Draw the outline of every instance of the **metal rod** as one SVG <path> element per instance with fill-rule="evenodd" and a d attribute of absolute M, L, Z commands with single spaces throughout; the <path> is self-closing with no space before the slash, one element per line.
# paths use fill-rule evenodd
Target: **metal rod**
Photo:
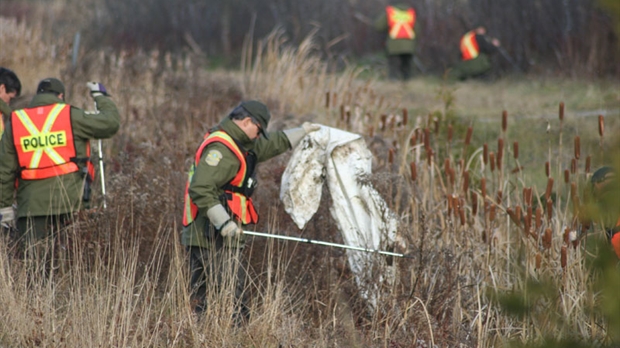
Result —
<path fill-rule="evenodd" d="M 243 233 L 248 235 L 255 236 L 300 242 L 340 248 L 353 250 L 371 253 L 375 253 L 385 255 L 398 257 L 405 258 L 410 258 L 412 257 L 399 253 L 372 249 L 347 245 L 315 240 L 305 238 L 289 236 L 249 231 L 244 230 Z"/>
<path fill-rule="evenodd" d="M 98 138 L 98 144 L 99 160 L 100 170 L 101 184 L 103 200 L 103 208 L 105 209 L 107 208 L 106 199 L 105 179 L 104 174 L 104 164 L 103 159 L 102 144 L 102 140 Z"/>

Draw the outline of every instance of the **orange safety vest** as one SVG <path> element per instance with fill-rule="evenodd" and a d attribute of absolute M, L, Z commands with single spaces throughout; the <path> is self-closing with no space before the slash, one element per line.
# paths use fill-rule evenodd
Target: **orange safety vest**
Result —
<path fill-rule="evenodd" d="M 242 153 L 235 141 L 226 133 L 222 130 L 211 133 L 207 132 L 202 143 L 199 147 L 195 155 L 195 159 L 190 168 L 186 185 L 184 199 L 184 205 L 183 226 L 189 226 L 195 219 L 198 212 L 198 207 L 194 204 L 189 195 L 189 186 L 202 155 L 204 148 L 208 145 L 215 142 L 219 142 L 223 144 L 234 153 L 240 163 L 239 169 L 235 176 L 224 189 L 228 207 L 234 217 L 244 224 L 258 223 L 258 215 L 251 199 L 242 192 L 235 191 L 233 188 L 237 188 L 241 191 L 248 179 L 253 173 L 248 172 L 248 165 L 246 159 L 246 154 Z"/>
<path fill-rule="evenodd" d="M 610 241 L 615 252 L 619 259 L 620 257 L 620 218 L 619 218 L 614 229 L 612 229 L 612 233 L 614 233 L 611 237 Z"/>
<path fill-rule="evenodd" d="M 404 39 L 413 40 L 415 37 L 414 27 L 416 18 L 415 12 L 411 7 L 407 10 L 399 10 L 398 8 L 391 6 L 387 6 L 386 9 L 387 19 L 389 31 L 389 37 L 392 39 Z"/>
<path fill-rule="evenodd" d="M 17 110 L 12 113 L 12 126 L 13 140 L 17 154 L 21 178 L 25 180 L 39 180 L 75 172 L 79 170 L 77 163 L 73 131 L 71 123 L 70 105 L 61 103 Z M 87 158 L 87 167 L 92 180 L 94 177 L 94 168 Z M 90 157 L 90 146 L 87 142 L 87 156 Z"/>
<path fill-rule="evenodd" d="M 465 60 L 470 60 L 476 58 L 480 53 L 478 44 L 476 38 L 476 33 L 472 30 L 465 34 L 462 38 L 460 44 L 460 48 L 462 55 L 462 60 L 467 61 Z"/>

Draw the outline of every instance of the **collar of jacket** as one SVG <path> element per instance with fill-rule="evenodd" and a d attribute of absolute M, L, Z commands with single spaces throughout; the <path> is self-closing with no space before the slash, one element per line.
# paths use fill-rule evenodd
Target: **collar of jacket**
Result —
<path fill-rule="evenodd" d="M 64 101 L 53 94 L 48 93 L 44 93 L 42 94 L 38 94 L 33 97 L 28 107 L 30 108 L 52 104 L 61 103 L 65 103 L 65 101 Z"/>
<path fill-rule="evenodd" d="M 9 116 L 11 114 L 12 110 L 10 106 L 2 100 L 0 98 L 0 112 L 1 114 Z"/>
<path fill-rule="evenodd" d="M 248 151 L 253 149 L 255 142 L 248 137 L 231 119 L 227 117 L 221 121 L 217 128 L 224 130 L 227 134 L 231 136 L 239 145 L 243 147 L 243 150 Z"/>

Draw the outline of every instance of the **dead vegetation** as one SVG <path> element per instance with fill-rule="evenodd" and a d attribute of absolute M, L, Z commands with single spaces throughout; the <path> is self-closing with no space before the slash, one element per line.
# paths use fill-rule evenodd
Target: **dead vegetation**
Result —
<path fill-rule="evenodd" d="M 286 47 L 279 32 L 248 48 L 242 74 L 204 70 L 191 56 L 179 57 L 155 52 L 83 53 L 77 66 L 71 64 L 67 41 L 48 45 L 36 39 L 41 29 L 2 19 L 1 29 L 16 34 L 4 36 L 1 46 L 25 48 L 0 52 L 1 61 L 22 76 L 26 101 L 40 77 L 58 76 L 65 82 L 69 101 L 76 106 L 91 108 L 83 83 L 91 79 L 103 81 L 121 110 L 123 127 L 113 140 L 104 141 L 109 209 L 91 211 L 65 232 L 73 242 L 57 257 L 62 266 L 50 281 L 30 278 L 5 241 L 0 252 L 0 306 L 4 309 L 0 323 L 0 346 L 69 346 L 175 347 L 196 346 L 316 347 L 335 346 L 412 347 L 496 347 L 513 340 L 539 344 L 552 332 L 559 338 L 578 339 L 604 347 L 617 340 L 598 304 L 606 297 L 585 259 L 597 253 L 591 240 L 603 233 L 597 229 L 586 238 L 572 240 L 570 232 L 582 233 L 578 217 L 580 193 L 593 166 L 618 161 L 618 143 L 596 132 L 596 124 L 579 129 L 580 146 L 575 145 L 574 120 L 555 116 L 550 134 L 533 144 L 520 136 L 517 120 L 497 107 L 496 130 L 487 137 L 477 133 L 477 127 L 460 123 L 450 98 L 442 98 L 437 109 L 422 111 L 384 91 L 383 82 L 358 78 L 360 70 L 351 69 L 337 75 L 327 73 L 324 63 L 313 55 L 311 37 L 296 48 Z M 212 295 L 211 306 L 202 322 L 193 317 L 188 300 L 185 253 L 179 243 L 182 194 L 188 163 L 203 132 L 245 97 L 264 100 L 273 112 L 272 130 L 294 126 L 306 119 L 363 134 L 375 155 L 373 183 L 400 218 L 400 237 L 408 243 L 406 253 L 415 259 L 395 259 L 397 281 L 372 313 L 358 294 L 344 254 L 340 250 L 254 239 L 244 251 L 251 277 L 252 318 L 246 327 L 236 328 L 229 321 L 232 297 Z M 260 166 L 256 200 L 262 219 L 256 230 L 298 235 L 341 243 L 326 200 L 305 230 L 299 232 L 278 201 L 280 179 L 288 159 L 289 153 Z M 528 170 L 543 172 L 548 161 L 547 186 L 534 186 Z M 512 299 L 521 316 L 502 310 L 502 303 Z M 618 122 L 608 122 L 605 135 L 618 131 Z M 524 160 L 530 150 L 547 155 Z"/>

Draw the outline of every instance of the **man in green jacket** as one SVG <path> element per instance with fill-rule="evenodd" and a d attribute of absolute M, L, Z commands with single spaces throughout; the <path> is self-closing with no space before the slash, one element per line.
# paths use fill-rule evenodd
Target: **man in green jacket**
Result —
<path fill-rule="evenodd" d="M 55 78 L 48 78 L 40 81 L 35 95 L 27 108 L 13 111 L 6 125 L 5 134 L 0 143 L 0 206 L 5 210 L 13 205 L 15 190 L 17 202 L 17 227 L 20 239 L 27 246 L 33 245 L 37 242 L 56 233 L 60 227 L 70 221 L 74 212 L 88 206 L 89 192 L 89 182 L 93 179 L 94 169 L 90 160 L 90 139 L 99 139 L 108 138 L 116 134 L 120 126 L 120 116 L 116 106 L 108 96 L 105 87 L 100 83 L 88 82 L 87 86 L 96 103 L 98 111 L 90 112 L 65 104 L 65 88 L 61 81 Z"/>
<path fill-rule="evenodd" d="M 0 67 L 0 111 L 1 115 L 0 122 L 0 138 L 1 140 L 4 129 L 5 119 L 9 117 L 13 110 L 9 105 L 12 99 L 18 97 L 21 93 L 21 83 L 16 74 L 12 71 L 4 67 Z"/>
<path fill-rule="evenodd" d="M 257 182 L 254 173 L 256 165 L 295 147 L 307 133 L 320 129 L 319 125 L 306 122 L 301 127 L 267 133 L 266 129 L 271 116 L 266 106 L 260 102 L 251 100 L 242 102 L 225 118 L 206 134 L 195 155 L 186 186 L 182 236 L 181 243 L 187 247 L 189 253 L 190 281 L 194 311 L 199 315 L 205 310 L 208 285 L 213 286 L 217 293 L 231 278 L 234 283 L 235 301 L 234 318 L 237 324 L 249 318 L 249 311 L 246 304 L 245 285 L 245 267 L 240 265 L 241 257 L 240 251 L 246 242 L 242 227 L 258 222 L 258 216 L 250 199 Z M 226 275 L 232 276 L 226 281 Z"/>
<path fill-rule="evenodd" d="M 411 68 L 414 57 L 416 39 L 419 34 L 419 25 L 416 16 L 415 10 L 410 6 L 403 4 L 394 4 L 386 7 L 385 11 L 375 20 L 374 24 L 375 30 L 388 33 L 385 45 L 386 52 L 388 56 L 388 64 L 389 78 L 407 80 L 412 76 Z"/>
<path fill-rule="evenodd" d="M 449 72 L 448 77 L 453 80 L 465 80 L 469 78 L 474 78 L 483 76 L 491 70 L 492 66 L 490 56 L 499 50 L 500 44 L 498 39 L 487 36 L 485 27 L 480 26 L 462 35 L 460 42 L 460 61 Z"/>

